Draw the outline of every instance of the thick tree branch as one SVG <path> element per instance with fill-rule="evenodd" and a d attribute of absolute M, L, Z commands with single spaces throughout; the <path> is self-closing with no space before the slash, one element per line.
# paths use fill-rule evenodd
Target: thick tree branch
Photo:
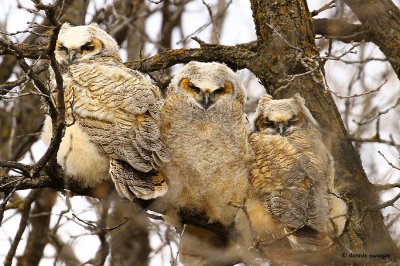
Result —
<path fill-rule="evenodd" d="M 370 33 L 371 39 L 387 57 L 399 79 L 400 77 L 400 55 L 399 51 L 400 43 L 400 10 L 395 6 L 391 0 L 343 0 L 351 9 L 360 21 L 365 29 Z"/>
<path fill-rule="evenodd" d="M 208 44 L 203 44 L 199 49 L 180 49 L 163 51 L 151 57 L 144 59 L 126 63 L 127 67 L 141 71 L 146 73 L 167 68 L 176 64 L 183 63 L 187 63 L 194 60 L 205 62 L 217 61 L 226 63 L 229 66 L 234 69 L 251 68 L 251 63 L 256 55 L 255 53 L 243 47 L 237 46 L 214 45 Z"/>
<path fill-rule="evenodd" d="M 24 58 L 36 59 L 41 58 L 46 59 L 48 58 L 47 53 L 47 46 L 39 45 L 24 43 L 20 43 L 16 45 L 21 52 L 21 53 Z M 3 46 L 0 46 L 0 55 L 13 55 L 14 51 L 9 47 L 5 45 L 1 45 Z"/>
<path fill-rule="evenodd" d="M 345 22 L 341 20 L 327 19 L 313 19 L 313 25 L 314 31 L 317 35 L 321 35 L 329 39 L 334 39 L 339 40 L 346 43 L 349 43 L 353 41 L 359 42 L 364 41 L 370 41 L 370 37 L 367 32 L 362 25 L 358 24 L 353 24 Z"/>

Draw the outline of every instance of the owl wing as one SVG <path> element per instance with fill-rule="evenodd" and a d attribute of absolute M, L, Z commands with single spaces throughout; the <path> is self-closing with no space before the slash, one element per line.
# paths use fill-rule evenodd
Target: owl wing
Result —
<path fill-rule="evenodd" d="M 319 248 L 328 246 L 331 242 L 329 237 L 325 234 L 324 229 L 328 222 L 327 218 L 328 216 L 326 205 L 325 198 L 321 197 L 321 193 L 327 193 L 321 189 L 321 184 L 317 181 L 311 179 L 299 161 L 287 174 L 292 174 L 301 179 L 301 183 L 291 184 L 289 183 L 285 188 L 271 192 L 269 196 L 269 210 L 275 217 L 279 219 L 286 229 L 287 233 L 291 233 L 288 237 L 289 241 L 293 248 L 301 250 L 315 250 Z"/>
<path fill-rule="evenodd" d="M 118 191 L 131 200 L 134 196 L 146 199 L 153 198 L 166 193 L 166 183 L 159 180 L 153 183 L 148 177 L 141 178 L 139 173 L 154 173 L 165 162 L 169 160 L 166 150 L 160 139 L 159 120 L 160 109 L 163 103 L 159 90 L 148 81 L 138 72 L 131 70 L 120 64 L 109 62 L 102 62 L 98 63 L 74 65 L 70 67 L 71 79 L 76 90 L 82 90 L 76 95 L 81 95 L 83 99 L 77 99 L 73 112 L 77 121 L 80 125 L 84 132 L 88 134 L 92 142 L 98 145 L 100 149 L 112 159 L 110 172 Z M 137 193 L 136 186 L 147 189 L 141 189 L 141 193 Z"/>
<path fill-rule="evenodd" d="M 308 197 L 308 189 L 310 184 L 301 169 L 301 167 L 297 161 L 296 152 L 286 138 L 258 133 L 253 133 L 250 137 L 249 141 L 255 154 L 255 160 L 251 183 L 273 217 L 281 222 L 285 227 L 296 228 L 301 227 L 307 220 L 307 210 L 303 207 L 307 206 Z M 302 180 L 305 183 L 300 187 Z"/>

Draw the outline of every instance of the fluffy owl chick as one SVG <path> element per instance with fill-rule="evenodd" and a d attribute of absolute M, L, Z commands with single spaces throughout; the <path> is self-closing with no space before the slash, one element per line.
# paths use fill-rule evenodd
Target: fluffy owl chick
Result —
<path fill-rule="evenodd" d="M 171 203 L 171 207 L 177 211 L 182 208 L 192 209 L 199 213 L 207 214 L 211 222 L 218 221 L 225 225 L 231 224 L 237 210 L 228 203 L 242 203 L 248 185 L 249 155 L 244 107 L 245 93 L 236 74 L 225 65 L 217 63 L 190 62 L 174 77 L 170 84 L 166 101 L 161 113 L 162 121 L 161 129 L 162 139 L 166 146 L 171 158 L 169 163 L 164 165 L 161 170 L 169 180 L 170 188 L 165 198 Z"/>
<path fill-rule="evenodd" d="M 136 197 L 144 199 L 150 199 L 163 195 L 167 190 L 167 185 L 165 181 L 157 171 L 163 163 L 168 161 L 168 156 L 161 141 L 159 128 L 160 112 L 163 101 L 158 88 L 154 86 L 140 73 L 127 68 L 123 65 L 118 53 L 118 46 L 115 40 L 95 24 L 74 27 L 64 22 L 59 34 L 55 52 L 56 58 L 61 67 L 63 80 L 67 127 L 57 155 L 58 163 L 65 169 L 66 173 L 87 187 L 92 187 L 111 177 L 119 194 L 131 200 Z M 50 144 L 52 133 L 52 123 L 50 117 L 46 117 L 42 138 L 46 144 Z M 53 77 L 53 88 L 55 82 Z"/>
<path fill-rule="evenodd" d="M 250 144 L 255 154 L 255 159 L 252 168 L 250 182 L 256 196 L 262 203 L 262 214 L 253 210 L 261 209 L 251 205 L 249 213 L 257 213 L 261 218 L 254 216 L 254 223 L 259 228 L 263 228 L 260 224 L 265 224 L 264 229 L 274 235 L 293 232 L 288 238 L 293 248 L 305 250 L 312 250 L 328 246 L 331 242 L 330 237 L 334 233 L 339 234 L 343 231 L 346 211 L 346 204 L 334 195 L 334 171 L 333 160 L 324 144 L 316 122 L 304 103 L 304 99 L 297 94 L 290 99 L 274 100 L 267 96 L 263 96 L 260 100 L 255 116 L 254 130 L 249 139 Z"/>
<path fill-rule="evenodd" d="M 226 226 L 233 222 L 237 209 L 229 204 L 241 204 L 244 199 L 248 185 L 248 178 L 250 169 L 249 150 L 244 109 L 245 93 L 239 79 L 233 71 L 224 64 L 212 63 L 190 62 L 181 69 L 172 80 L 169 87 L 166 101 L 161 114 L 162 119 L 161 130 L 162 139 L 165 144 L 170 155 L 170 162 L 164 165 L 160 171 L 169 179 L 169 189 L 166 195 L 161 200 L 170 217 L 176 215 L 183 210 L 203 215 L 209 218 L 209 222 L 218 222 Z"/>

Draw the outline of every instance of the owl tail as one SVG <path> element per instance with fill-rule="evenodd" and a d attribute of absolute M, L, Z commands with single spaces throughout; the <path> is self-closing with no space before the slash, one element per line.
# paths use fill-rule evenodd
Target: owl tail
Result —
<path fill-rule="evenodd" d="M 325 234 L 317 231 L 307 226 L 303 226 L 305 227 L 300 228 L 288 237 L 290 243 L 293 249 L 305 251 L 314 251 L 320 249 L 326 248 L 332 244 L 331 239 Z"/>
<path fill-rule="evenodd" d="M 146 173 L 138 171 L 131 166 L 127 163 L 119 160 L 111 159 L 110 162 L 110 174 L 113 181 L 116 189 L 118 193 L 121 197 L 125 197 L 131 200 L 138 198 L 146 200 L 153 199 L 162 196 L 167 192 L 168 186 L 166 180 L 160 173 L 156 173 L 152 172 Z"/>

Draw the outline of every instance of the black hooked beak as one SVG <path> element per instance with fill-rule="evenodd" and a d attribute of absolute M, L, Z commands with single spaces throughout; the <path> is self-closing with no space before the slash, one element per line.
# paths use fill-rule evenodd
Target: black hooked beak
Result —
<path fill-rule="evenodd" d="M 201 104 L 204 108 L 205 109 L 207 110 L 210 106 L 211 104 L 210 94 L 209 92 L 205 92 L 203 98 L 203 100 Z"/>
<path fill-rule="evenodd" d="M 286 128 L 287 127 L 283 124 L 285 123 L 278 123 L 279 133 L 281 136 L 285 136 Z"/>
<path fill-rule="evenodd" d="M 71 50 L 69 53 L 69 63 L 73 63 L 76 59 L 76 57 L 77 51 L 75 50 Z"/>

